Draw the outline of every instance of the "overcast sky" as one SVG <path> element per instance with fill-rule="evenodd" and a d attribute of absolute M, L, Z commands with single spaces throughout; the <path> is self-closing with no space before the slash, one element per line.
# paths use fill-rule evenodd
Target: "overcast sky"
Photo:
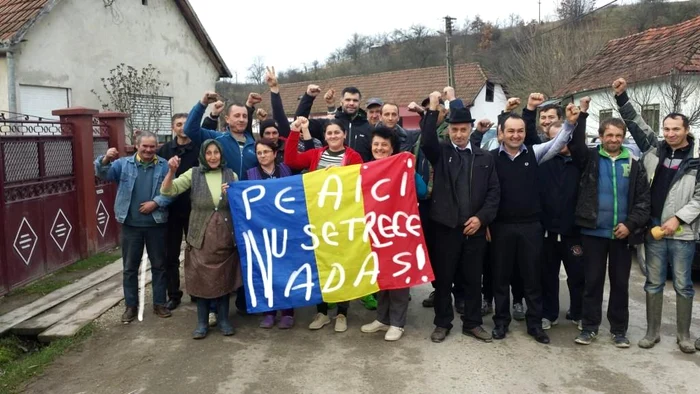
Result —
<path fill-rule="evenodd" d="M 396 1 L 378 0 L 372 1 L 338 2 L 326 0 L 262 0 L 254 1 L 218 0 L 189 0 L 227 65 L 239 82 L 245 82 L 248 68 L 257 56 L 262 57 L 267 65 L 274 65 L 277 70 L 285 70 L 291 67 L 302 69 L 305 62 L 309 67 L 314 60 L 323 63 L 332 52 L 344 46 L 353 33 L 371 36 L 383 32 L 389 33 L 397 29 L 405 29 L 414 24 L 421 24 L 434 31 L 444 31 L 444 17 L 448 15 L 456 19 L 455 24 L 462 29 L 467 18 L 473 20 L 476 15 L 489 22 L 508 21 L 510 13 L 518 15 L 526 22 L 538 18 L 538 2 L 541 2 L 541 20 L 556 20 L 556 0 L 414 0 Z M 619 0 L 615 3 L 619 5 L 634 3 L 639 0 Z M 603 6 L 613 0 L 596 0 L 596 6 Z"/>
<path fill-rule="evenodd" d="M 448 15 L 457 19 L 457 26 L 463 27 L 467 17 L 472 19 L 478 14 L 482 19 L 494 22 L 498 19 L 507 20 L 510 13 L 518 14 L 526 21 L 538 18 L 538 0 L 516 0 L 452 1 L 376 1 L 334 2 L 326 0 L 286 1 L 274 0 L 258 1 L 189 0 L 217 48 L 235 77 L 237 71 L 239 83 L 245 81 L 248 67 L 258 55 L 263 57 L 266 64 L 276 66 L 277 71 L 293 67 L 299 68 L 316 60 L 322 63 L 335 49 L 343 47 L 354 32 L 369 35 L 407 28 L 414 24 L 422 24 L 434 31 L 444 30 L 444 16 Z M 553 18 L 555 13 L 555 0 L 541 0 L 542 19 Z M 604 4 L 610 0 L 598 0 Z"/>

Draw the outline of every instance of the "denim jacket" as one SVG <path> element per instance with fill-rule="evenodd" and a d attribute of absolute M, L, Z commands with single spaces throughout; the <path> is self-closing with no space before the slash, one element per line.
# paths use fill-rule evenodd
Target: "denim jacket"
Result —
<path fill-rule="evenodd" d="M 123 224 L 128 214 L 133 189 L 138 173 L 137 164 L 135 161 L 135 155 L 118 159 L 111 163 L 106 165 L 102 165 L 103 154 L 94 161 L 95 175 L 101 179 L 118 183 L 118 188 L 114 208 L 116 219 L 119 223 Z M 162 158 L 158 157 L 158 162 L 155 164 L 154 175 L 156 177 L 151 195 L 153 201 L 157 203 L 159 207 L 152 212 L 155 222 L 159 224 L 166 223 L 168 218 L 168 211 L 166 208 L 172 201 L 172 199 L 160 195 L 160 191 L 161 185 L 168 171 L 168 163 Z"/>

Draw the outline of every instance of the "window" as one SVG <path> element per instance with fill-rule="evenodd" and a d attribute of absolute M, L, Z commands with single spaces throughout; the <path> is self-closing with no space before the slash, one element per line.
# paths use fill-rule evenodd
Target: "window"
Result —
<path fill-rule="evenodd" d="M 45 119 L 57 119 L 58 117 L 52 115 L 52 110 L 68 108 L 70 105 L 70 89 L 42 86 L 20 85 L 19 94 L 19 102 L 20 106 L 19 111 L 24 114 Z"/>
<path fill-rule="evenodd" d="M 660 128 L 660 108 L 659 104 L 648 104 L 642 106 L 642 111 L 641 115 L 643 119 L 651 128 L 658 135 Z"/>
<path fill-rule="evenodd" d="M 613 110 L 611 109 L 606 109 L 604 110 L 600 110 L 599 113 L 599 123 L 601 123 L 606 120 L 613 117 Z"/>
<path fill-rule="evenodd" d="M 135 104 L 133 113 L 131 113 L 133 128 L 155 132 L 161 141 L 167 136 L 171 134 L 172 98 L 163 96 L 134 95 Z"/>
<path fill-rule="evenodd" d="M 491 82 L 487 81 L 486 85 L 486 89 L 485 98 L 486 102 L 493 102 L 494 100 L 494 84 Z"/>

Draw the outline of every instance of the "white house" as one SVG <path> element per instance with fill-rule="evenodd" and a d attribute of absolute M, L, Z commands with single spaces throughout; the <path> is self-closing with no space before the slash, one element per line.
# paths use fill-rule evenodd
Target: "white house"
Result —
<path fill-rule="evenodd" d="M 625 78 L 629 84 L 628 92 L 630 99 L 647 123 L 661 134 L 662 119 L 670 112 L 680 112 L 689 117 L 696 127 L 700 126 L 700 16 L 679 24 L 660 28 L 650 29 L 637 34 L 609 41 L 604 48 L 588 61 L 576 75 L 556 93 L 563 103 L 572 102 L 578 103 L 582 97 L 588 96 L 592 99 L 587 122 L 587 131 L 590 136 L 597 135 L 599 122 L 610 117 L 619 117 L 612 87 L 612 82 L 618 78 Z"/>
<path fill-rule="evenodd" d="M 433 91 L 441 91 L 448 85 L 447 70 L 446 66 L 437 66 L 418 69 L 412 69 L 378 73 L 366 75 L 356 75 L 313 81 L 285 84 L 280 85 L 280 92 L 287 115 L 293 115 L 298 104 L 298 99 L 305 91 L 308 84 L 318 84 L 324 91 L 333 87 L 339 94 L 344 87 L 353 86 L 361 90 L 363 107 L 367 99 L 375 97 L 398 105 L 404 127 L 408 129 L 418 129 L 419 116 L 407 110 L 408 104 L 415 101 L 419 104 Z M 503 85 L 498 78 L 488 73 L 477 63 L 465 63 L 454 65 L 455 93 L 470 108 L 472 117 L 478 120 L 488 118 L 495 122 L 498 115 L 506 106 L 507 95 Z M 311 115 L 325 115 L 327 111 L 326 104 L 321 96 L 315 100 Z M 262 106 L 270 105 L 263 101 Z"/>
<path fill-rule="evenodd" d="M 214 90 L 215 82 L 221 77 L 230 77 L 231 73 L 216 49 L 187 0 L 16 0 L 9 2 L 0 2 L 0 111 L 50 118 L 52 109 L 79 106 L 101 109 L 100 100 L 90 91 L 97 90 L 106 100 L 101 79 L 109 76 L 110 70 L 121 63 L 140 69 L 152 64 L 161 74 L 161 79 L 168 83 L 157 100 L 166 112 L 158 120 L 158 132 L 164 134 L 170 133 L 170 116 L 174 113 L 188 111 L 205 90 Z M 136 119 L 146 115 L 138 112 L 130 115 Z"/>

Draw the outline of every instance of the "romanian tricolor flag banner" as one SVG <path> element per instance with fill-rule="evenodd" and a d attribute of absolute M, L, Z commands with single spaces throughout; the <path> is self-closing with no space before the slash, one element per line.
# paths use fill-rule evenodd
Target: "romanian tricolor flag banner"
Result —
<path fill-rule="evenodd" d="M 233 217 L 235 237 L 240 252 L 248 312 L 253 313 L 314 305 L 323 302 L 336 302 L 353 300 L 378 291 L 409 287 L 425 283 L 434 279 L 426 249 L 419 215 L 415 186 L 415 158 L 409 153 L 403 153 L 388 158 L 360 165 L 324 169 L 296 176 L 258 181 L 243 181 L 231 183 L 227 193 Z"/>

